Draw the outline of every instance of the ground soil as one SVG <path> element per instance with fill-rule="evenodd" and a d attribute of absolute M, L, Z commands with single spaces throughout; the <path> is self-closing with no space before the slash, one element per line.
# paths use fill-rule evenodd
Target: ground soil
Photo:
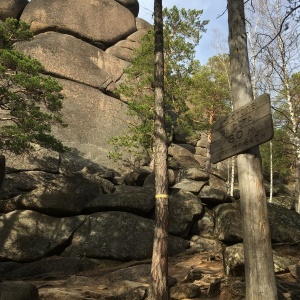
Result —
<path fill-rule="evenodd" d="M 192 253 L 186 253 L 169 258 L 169 276 L 177 279 L 177 284 L 181 284 L 191 282 L 188 275 L 192 269 L 197 269 L 201 274 L 201 279 L 193 280 L 193 283 L 201 287 L 201 297 L 193 299 L 228 300 L 240 300 L 245 299 L 245 283 L 243 277 L 229 277 L 225 275 L 223 268 L 223 262 L 221 253 L 215 254 L 206 252 Z M 38 287 L 41 300 L 57 300 L 104 299 L 115 294 L 120 287 L 116 282 L 114 286 L 109 283 L 106 275 L 116 270 L 140 264 L 151 264 L 149 259 L 144 261 L 123 263 L 119 262 L 108 261 L 96 269 L 79 273 L 66 277 L 52 277 L 41 280 L 30 281 Z M 286 272 L 281 274 L 277 274 L 276 277 L 280 295 L 279 300 L 288 299 L 293 300 L 300 299 L 300 285 L 290 272 Z M 300 258 L 300 253 L 299 248 L 293 250 L 293 247 L 278 247 L 278 252 L 282 254 L 295 256 Z"/>

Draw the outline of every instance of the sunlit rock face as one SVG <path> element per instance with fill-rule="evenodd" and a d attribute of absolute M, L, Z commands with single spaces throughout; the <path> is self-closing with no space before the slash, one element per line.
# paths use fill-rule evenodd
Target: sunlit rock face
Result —
<path fill-rule="evenodd" d="M 28 1 L 26 0 L 2 0 L 0 3 L 0 20 L 4 21 L 7 17 L 19 18 L 21 16 L 20 15 L 28 3 Z"/>
<path fill-rule="evenodd" d="M 123 163 L 108 159 L 108 155 L 112 148 L 108 141 L 113 137 L 127 132 L 131 117 L 127 115 L 127 105 L 114 95 L 114 91 L 124 79 L 123 74 L 125 69 L 129 67 L 134 55 L 134 51 L 140 44 L 142 37 L 150 27 L 149 23 L 138 18 L 139 4 L 137 0 L 76 1 L 42 0 L 33 0 L 23 6 L 20 19 L 28 23 L 34 35 L 34 40 L 16 43 L 16 49 L 38 60 L 43 64 L 46 73 L 58 79 L 63 87 L 64 100 L 62 112 L 68 127 L 64 128 L 53 128 L 53 134 L 72 150 L 67 156 L 71 164 L 73 152 L 73 162 L 81 167 L 87 164 L 95 164 L 100 167 L 122 170 L 126 169 Z M 4 1 L 7 6 L 12 1 Z"/>

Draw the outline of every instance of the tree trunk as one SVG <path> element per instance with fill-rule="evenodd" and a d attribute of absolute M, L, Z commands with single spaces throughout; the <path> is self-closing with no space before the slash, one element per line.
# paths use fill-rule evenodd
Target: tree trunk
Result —
<path fill-rule="evenodd" d="M 0 155 L 0 187 L 1 189 L 5 176 L 6 160 L 4 155 Z"/>
<path fill-rule="evenodd" d="M 207 174 L 208 178 L 210 176 L 211 166 L 211 150 L 212 134 L 210 129 L 207 134 L 207 144 L 206 157 L 206 161 L 205 170 Z M 209 122 L 210 126 L 213 124 L 214 120 L 214 116 L 215 116 L 213 107 L 211 107 L 209 118 Z"/>
<path fill-rule="evenodd" d="M 273 300 L 277 299 L 277 292 L 274 272 L 270 233 L 267 211 L 267 203 L 263 181 L 262 170 L 259 148 L 258 145 L 245 153 L 237 156 L 238 173 L 241 202 L 241 208 L 243 227 L 243 234 L 245 265 L 246 287 L 246 300 Z M 253 100 L 253 95 L 250 74 L 247 47 L 247 40 L 245 26 L 244 4 L 243 0 L 228 0 L 229 36 L 229 40 L 231 71 L 231 79 L 234 109 L 237 109 Z"/>
<path fill-rule="evenodd" d="M 269 202 L 272 203 L 273 201 L 273 143 L 271 139 L 269 146 L 270 144 L 270 191 Z"/>
<path fill-rule="evenodd" d="M 233 196 L 234 188 L 235 171 L 235 157 L 234 155 L 231 159 L 231 173 L 230 188 L 230 196 Z"/>
<path fill-rule="evenodd" d="M 210 151 L 211 147 L 211 132 L 210 130 L 207 134 L 207 142 L 206 155 L 205 168 L 205 172 L 206 172 L 208 177 L 210 177 L 211 165 L 211 149 Z"/>
<path fill-rule="evenodd" d="M 168 245 L 167 241 L 168 237 L 168 188 L 167 165 L 167 136 L 165 128 L 164 107 L 164 78 L 163 29 L 162 6 L 162 0 L 154 0 L 154 19 L 155 41 L 155 76 L 154 80 L 155 88 L 155 112 L 156 116 L 155 121 L 155 151 L 154 155 L 155 163 L 156 206 L 155 223 L 151 273 L 150 299 L 155 300 L 168 300 L 168 294 L 167 278 L 168 274 Z"/>
<path fill-rule="evenodd" d="M 295 211 L 300 214 L 300 191 L 299 193 L 300 187 L 300 179 L 299 174 L 300 164 L 300 160 L 297 154 L 295 164 Z M 298 151 L 299 153 L 299 150 L 295 150 Z"/>

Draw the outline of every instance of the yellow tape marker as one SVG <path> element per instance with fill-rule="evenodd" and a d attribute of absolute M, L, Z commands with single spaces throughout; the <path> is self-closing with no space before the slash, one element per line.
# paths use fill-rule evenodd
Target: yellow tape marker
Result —
<path fill-rule="evenodd" d="M 170 197 L 166 194 L 157 194 L 156 193 L 155 198 L 167 198 Z"/>

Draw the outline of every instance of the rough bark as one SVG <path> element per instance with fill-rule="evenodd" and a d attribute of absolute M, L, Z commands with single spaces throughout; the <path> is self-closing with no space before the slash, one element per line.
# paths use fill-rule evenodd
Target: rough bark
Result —
<path fill-rule="evenodd" d="M 150 288 L 150 299 L 157 300 L 168 300 L 168 294 L 167 280 L 168 270 L 168 246 L 167 242 L 168 234 L 168 189 L 167 166 L 167 136 L 165 128 L 164 111 L 164 76 L 163 31 L 162 4 L 162 0 L 154 0 L 154 18 L 155 40 L 155 76 L 154 80 L 155 88 L 155 111 L 156 115 L 155 124 L 155 165 L 156 203 L 156 212 L 155 217 L 156 221 L 155 226 L 153 250 L 152 260 L 151 275 L 152 280 Z"/>
<path fill-rule="evenodd" d="M 273 143 L 271 139 L 269 146 L 270 144 L 270 191 L 269 202 L 272 203 L 273 201 Z"/>
<path fill-rule="evenodd" d="M 0 155 L 0 189 L 4 180 L 5 174 L 6 160 L 4 155 Z"/>
<path fill-rule="evenodd" d="M 234 188 L 235 171 L 235 156 L 233 156 L 231 160 L 231 172 L 230 187 L 230 196 L 233 196 Z"/>
<path fill-rule="evenodd" d="M 263 181 L 262 170 L 259 148 L 258 146 L 251 149 L 246 153 L 238 155 L 237 159 L 241 204 L 241 210 L 243 222 L 243 233 L 245 264 L 246 288 L 246 300 L 255 300 L 259 299 L 272 300 L 277 299 L 277 292 L 273 265 L 273 261 L 269 226 L 267 212 L 267 203 Z M 244 4 L 243 0 L 228 0 L 229 36 L 232 92 L 234 108 L 235 110 L 253 100 L 253 95 L 250 75 L 245 25 Z"/>

